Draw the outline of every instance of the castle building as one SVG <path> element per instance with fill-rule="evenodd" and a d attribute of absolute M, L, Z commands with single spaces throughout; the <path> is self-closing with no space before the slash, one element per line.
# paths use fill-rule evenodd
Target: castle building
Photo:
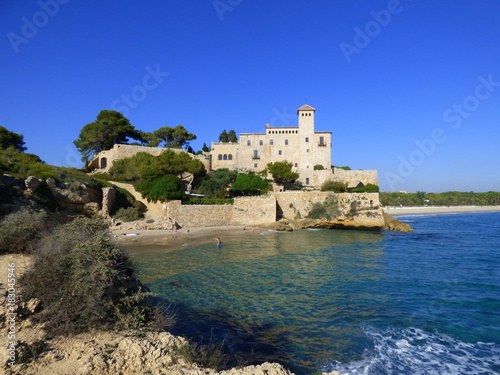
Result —
<path fill-rule="evenodd" d="M 331 175 L 331 132 L 321 132 L 315 131 L 315 108 L 305 104 L 297 110 L 298 126 L 294 127 L 273 127 L 267 124 L 265 133 L 240 133 L 240 142 L 226 143 L 212 143 L 211 153 L 212 169 L 226 168 L 240 170 L 251 170 L 257 172 L 264 170 L 268 163 L 283 161 L 291 162 L 293 171 L 299 174 L 298 181 L 307 186 L 317 186 L 323 182 L 326 174 Z"/>

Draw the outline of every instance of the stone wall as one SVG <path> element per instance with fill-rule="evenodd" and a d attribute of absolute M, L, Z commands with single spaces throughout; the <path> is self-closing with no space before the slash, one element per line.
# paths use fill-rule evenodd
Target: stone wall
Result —
<path fill-rule="evenodd" d="M 365 185 L 370 184 L 378 185 L 378 175 L 377 170 L 346 170 L 339 168 L 335 167 L 333 171 L 333 180 L 339 180 L 344 181 L 348 183 L 357 180 L 361 182 Z"/>
<path fill-rule="evenodd" d="M 182 227 L 200 227 L 223 226 L 231 225 L 234 208 L 233 205 L 182 205 L 180 201 L 171 201 L 167 203 L 167 215 Z"/>
<path fill-rule="evenodd" d="M 353 201 L 358 209 L 366 209 L 371 208 L 378 209 L 380 205 L 378 193 L 338 193 L 314 191 L 307 192 L 299 191 L 286 191 L 284 192 L 274 192 L 279 209 L 282 213 L 284 218 L 290 219 L 303 218 L 307 217 L 314 203 L 319 203 L 323 204 L 328 197 L 332 197 L 337 202 L 341 210 L 345 212 L 350 210 Z"/>
<path fill-rule="evenodd" d="M 258 197 L 242 197 L 234 199 L 234 210 L 232 220 L 232 225 L 239 225 L 243 224 L 250 225 L 257 225 L 276 221 L 276 209 L 277 211 L 276 198 L 273 194 L 268 196 Z"/>

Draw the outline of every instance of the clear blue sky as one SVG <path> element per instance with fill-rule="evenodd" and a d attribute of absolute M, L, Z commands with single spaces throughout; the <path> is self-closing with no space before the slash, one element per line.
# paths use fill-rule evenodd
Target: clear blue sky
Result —
<path fill-rule="evenodd" d="M 82 167 L 73 143 L 84 125 L 93 121 L 101 109 L 119 109 L 138 130 L 151 131 L 163 126 L 182 125 L 199 137 L 191 146 L 198 151 L 204 143 L 215 142 L 223 129 L 245 132 L 263 132 L 267 122 L 276 125 L 297 125 L 296 109 L 306 103 L 316 108 L 316 130 L 333 132 L 332 163 L 339 166 L 348 165 L 354 169 L 378 169 L 381 189 L 385 191 L 500 191 L 500 4 L 497 0 L 389 1 L 318 0 L 314 1 L 232 0 L 106 1 L 43 0 L 39 1 L 1 1 L 0 6 L 0 125 L 23 135 L 28 149 L 50 164 Z"/>

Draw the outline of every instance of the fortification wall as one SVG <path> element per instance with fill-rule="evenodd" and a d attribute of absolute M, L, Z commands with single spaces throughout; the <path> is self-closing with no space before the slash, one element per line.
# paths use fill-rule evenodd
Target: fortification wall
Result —
<path fill-rule="evenodd" d="M 182 205 L 180 201 L 171 201 L 167 203 L 167 215 L 182 227 L 200 227 L 223 226 L 227 226 L 231 224 L 234 209 L 232 205 Z"/>
<path fill-rule="evenodd" d="M 240 225 L 244 224 L 249 225 L 257 225 L 276 221 L 276 197 L 272 195 L 261 197 L 242 197 L 234 199 L 234 210 L 232 220 L 232 225 Z"/>
<path fill-rule="evenodd" d="M 349 214 L 352 209 L 361 210 L 366 209 L 379 210 L 380 205 L 378 193 L 338 193 L 314 191 L 309 192 L 295 191 L 286 191 L 273 194 L 276 196 L 278 206 L 281 211 L 284 218 L 291 219 L 307 218 L 315 203 L 323 204 L 329 201 L 338 206 L 340 212 L 344 215 Z"/>
<path fill-rule="evenodd" d="M 345 170 L 340 168 L 334 167 L 333 172 L 333 180 L 341 180 L 349 183 L 356 180 L 361 181 L 364 185 L 371 184 L 378 185 L 378 175 L 377 170 Z"/>

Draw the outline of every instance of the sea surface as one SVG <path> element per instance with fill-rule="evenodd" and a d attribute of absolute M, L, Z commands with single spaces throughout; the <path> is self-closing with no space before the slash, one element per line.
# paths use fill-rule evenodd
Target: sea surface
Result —
<path fill-rule="evenodd" d="M 482 212 L 461 214 L 408 215 L 397 217 L 413 226 L 415 233 L 370 232 L 349 230 L 299 230 L 291 233 L 264 231 L 251 235 L 225 239 L 220 249 L 211 243 L 170 252 L 154 249 L 131 255 L 139 270 L 139 278 L 177 311 L 177 323 L 171 332 L 188 336 L 202 344 L 221 343 L 243 365 L 276 360 L 298 374 L 311 374 L 317 371 L 339 371 L 344 374 L 500 374 L 500 212 Z"/>

